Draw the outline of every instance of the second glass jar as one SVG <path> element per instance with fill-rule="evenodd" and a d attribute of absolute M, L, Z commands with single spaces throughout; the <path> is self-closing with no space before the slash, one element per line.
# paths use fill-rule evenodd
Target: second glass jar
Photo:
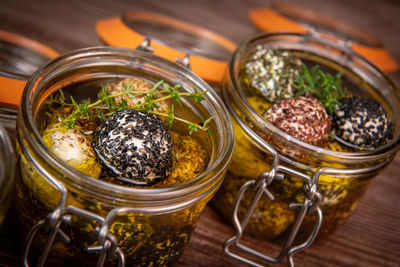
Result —
<path fill-rule="evenodd" d="M 276 33 L 259 36 L 239 46 L 231 61 L 222 84 L 222 96 L 232 115 L 235 135 L 234 155 L 225 180 L 213 203 L 224 216 L 231 220 L 235 205 L 239 204 L 235 216 L 242 220 L 254 200 L 257 181 L 253 189 L 245 192 L 240 203 L 236 202 L 242 185 L 251 181 L 267 180 L 269 192 L 273 195 L 274 201 L 263 194 L 243 231 L 261 240 L 275 240 L 286 236 L 294 223 L 299 211 L 290 207 L 290 204 L 303 203 L 308 194 L 311 181 L 317 181 L 317 191 L 323 196 L 319 205 L 323 214 L 323 221 L 319 236 L 332 233 L 350 214 L 373 178 L 392 160 L 399 148 L 400 103 L 397 88 L 384 74 L 366 60 L 337 43 L 309 34 Z M 370 151 L 364 150 L 358 151 L 342 150 L 340 143 L 334 142 L 327 147 L 319 147 L 308 144 L 294 138 L 275 127 L 262 116 L 266 108 L 251 91 L 246 88 L 241 80 L 240 71 L 246 61 L 261 46 L 268 49 L 289 51 L 301 59 L 310 62 L 313 66 L 317 64 L 333 72 L 343 72 L 343 77 L 353 94 L 360 95 L 375 99 L 383 105 L 393 126 L 393 139 L 388 144 Z M 315 216 L 305 216 L 301 232 L 304 238 L 308 237 L 315 226 Z M 283 178 L 263 177 L 277 173 L 283 174 Z"/>

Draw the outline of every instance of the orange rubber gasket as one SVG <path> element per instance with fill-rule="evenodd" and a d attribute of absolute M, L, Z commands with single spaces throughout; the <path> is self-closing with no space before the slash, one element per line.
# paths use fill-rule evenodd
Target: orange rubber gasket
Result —
<path fill-rule="evenodd" d="M 101 20 L 96 23 L 96 29 L 101 39 L 107 44 L 113 46 L 135 49 L 142 44 L 146 37 L 135 31 L 129 27 L 122 21 L 121 17 L 115 17 L 113 18 L 105 19 Z M 200 77 L 209 82 L 217 83 L 221 82 L 224 73 L 228 62 L 208 58 L 193 54 L 190 54 L 190 60 L 191 70 Z M 186 29 L 195 32 L 204 31 L 209 39 L 227 49 L 233 53 L 237 46 L 232 42 L 216 34 L 196 26 L 180 21 L 166 17 L 155 15 L 149 13 L 131 12 L 128 14 L 140 17 L 141 15 L 147 19 L 156 19 L 159 21 L 168 22 L 170 25 L 177 26 L 181 29 Z M 179 58 L 183 59 L 185 57 L 186 53 L 157 42 L 157 40 L 152 40 L 151 46 L 154 50 L 154 54 L 174 62 Z"/>
<path fill-rule="evenodd" d="M 292 32 L 306 34 L 308 31 L 307 27 L 303 26 L 292 20 L 288 18 L 283 16 L 271 8 L 263 8 L 261 9 L 254 9 L 249 11 L 249 15 L 250 19 L 254 25 L 263 30 L 267 32 Z M 396 71 L 398 67 L 397 63 L 387 50 L 382 47 L 374 47 L 363 45 L 353 42 L 351 47 L 353 51 L 354 51 L 361 55 L 373 63 L 381 69 L 387 72 L 391 72 Z M 331 36 L 329 37 L 338 40 Z"/>
<path fill-rule="evenodd" d="M 16 108 L 18 107 L 21 99 L 22 93 L 24 89 L 26 82 L 27 81 L 18 80 L 1 76 L 0 77 L 0 106 L 5 106 L 9 107 Z"/>
<path fill-rule="evenodd" d="M 1 105 L 15 108 L 19 106 L 20 101 L 26 82 L 26 81 L 11 78 L 3 76 L 0 76 L 0 101 Z M 0 39 L 9 43 L 28 49 L 44 56 L 50 59 L 55 57 L 59 55 L 59 53 L 51 48 L 45 45 L 33 40 L 23 36 L 13 33 L 1 30 L 0 31 Z"/>

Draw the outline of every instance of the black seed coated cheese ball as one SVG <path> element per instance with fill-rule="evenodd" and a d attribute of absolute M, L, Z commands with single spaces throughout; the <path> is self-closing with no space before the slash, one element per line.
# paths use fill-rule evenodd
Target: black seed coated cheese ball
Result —
<path fill-rule="evenodd" d="M 334 116 L 334 120 L 335 132 L 338 137 L 351 144 L 364 148 L 368 148 L 372 147 L 375 148 L 385 144 L 392 139 L 392 125 L 389 121 L 382 105 L 378 102 L 372 99 L 363 98 L 358 96 L 352 97 L 341 99 L 341 105 L 338 106 Z"/>
<path fill-rule="evenodd" d="M 167 128 L 159 118 L 146 112 L 137 111 L 132 109 L 126 109 L 115 113 L 107 119 L 102 127 L 96 134 L 92 143 L 95 152 L 104 165 L 115 174 L 118 178 L 122 180 L 140 184 L 153 184 L 166 178 L 168 170 L 171 166 L 171 155 L 172 143 L 170 134 Z"/>

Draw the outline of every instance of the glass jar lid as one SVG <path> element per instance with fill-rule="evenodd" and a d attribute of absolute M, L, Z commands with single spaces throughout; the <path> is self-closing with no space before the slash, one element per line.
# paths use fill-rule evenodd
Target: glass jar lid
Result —
<path fill-rule="evenodd" d="M 371 34 L 352 26 L 323 15 L 306 8 L 290 4 L 283 4 L 274 4 L 266 8 L 256 9 L 249 11 L 249 16 L 254 25 L 267 32 L 290 32 L 305 33 L 311 31 L 318 31 L 324 38 L 338 40 L 342 40 L 344 46 L 350 47 L 353 51 L 358 53 L 375 64 L 384 71 L 391 72 L 397 70 L 398 64 L 385 48 L 379 39 Z"/>
<path fill-rule="evenodd" d="M 101 20 L 96 23 L 97 31 L 101 39 L 108 45 L 150 51 L 157 55 L 174 62 L 176 61 L 187 65 L 195 73 L 207 81 L 212 82 L 219 83 L 221 80 L 226 67 L 226 63 L 236 48 L 235 44 L 229 40 L 215 33 L 201 27 L 179 20 L 157 14 L 142 12 L 128 12 L 119 17 Z"/>

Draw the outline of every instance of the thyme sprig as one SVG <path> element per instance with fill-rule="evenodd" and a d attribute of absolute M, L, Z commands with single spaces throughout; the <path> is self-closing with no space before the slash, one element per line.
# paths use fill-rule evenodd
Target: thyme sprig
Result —
<path fill-rule="evenodd" d="M 301 96 L 303 95 L 317 97 L 325 107 L 329 114 L 333 114 L 336 110 L 336 106 L 340 104 L 339 100 L 345 95 L 346 89 L 341 86 L 342 81 L 341 78 L 344 72 L 338 72 L 336 75 L 332 75 L 321 70 L 320 70 L 318 65 L 313 66 L 311 69 L 308 69 L 305 64 L 302 64 L 301 74 L 295 77 L 294 83 L 294 87 L 298 90 L 295 96 Z"/>
<path fill-rule="evenodd" d="M 71 102 L 67 102 L 63 91 L 59 90 L 56 96 L 52 94 L 44 103 L 50 105 L 55 103 L 60 105 L 60 111 L 66 108 L 70 108 L 70 113 L 64 117 L 62 112 L 59 113 L 57 119 L 60 123 L 71 129 L 75 127 L 77 122 L 83 120 L 94 120 L 98 119 L 104 121 L 115 112 L 126 109 L 133 109 L 150 113 L 158 116 L 165 117 L 170 129 L 175 121 L 179 121 L 185 123 L 188 127 L 190 135 L 199 129 L 206 131 L 209 123 L 213 118 L 212 116 L 200 123 L 195 123 L 175 115 L 173 103 L 168 109 L 168 113 L 158 111 L 160 101 L 164 101 L 168 99 L 173 99 L 178 105 L 182 106 L 181 97 L 187 97 L 196 102 L 204 101 L 204 95 L 207 91 L 200 91 L 193 87 L 193 92 L 183 92 L 179 91 L 180 85 L 178 84 L 172 86 L 162 80 L 155 84 L 150 90 L 136 90 L 134 85 L 130 82 L 122 85 L 123 90 L 119 92 L 111 93 L 103 86 L 98 94 L 98 100 L 92 103 L 90 99 L 79 104 L 71 95 L 70 99 Z M 128 102 L 123 98 L 117 99 L 118 97 L 127 95 L 129 98 L 134 99 L 141 95 L 141 99 L 133 105 L 128 105 Z M 50 117 L 54 116 L 48 113 Z"/>

